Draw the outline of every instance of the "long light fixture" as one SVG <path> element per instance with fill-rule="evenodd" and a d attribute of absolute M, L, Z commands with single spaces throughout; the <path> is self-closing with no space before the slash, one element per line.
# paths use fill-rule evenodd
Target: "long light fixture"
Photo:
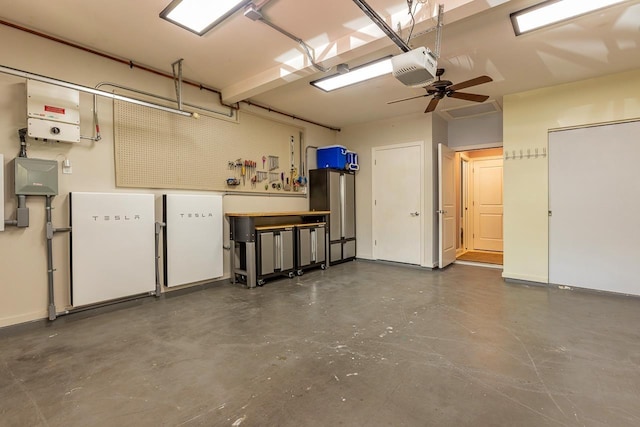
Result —
<path fill-rule="evenodd" d="M 328 92 L 378 77 L 382 75 L 392 73 L 391 55 L 383 58 L 362 65 L 345 72 L 326 77 L 310 82 L 310 84 L 324 91 Z"/>
<path fill-rule="evenodd" d="M 616 4 L 621 3 L 627 0 L 548 0 L 534 6 L 515 12 L 510 15 L 512 23 L 516 36 L 547 26 L 598 10 Z"/>
<path fill-rule="evenodd" d="M 240 9 L 251 2 L 251 0 L 174 0 L 160 13 L 160 17 L 164 19 L 201 36 L 206 33 Z"/>

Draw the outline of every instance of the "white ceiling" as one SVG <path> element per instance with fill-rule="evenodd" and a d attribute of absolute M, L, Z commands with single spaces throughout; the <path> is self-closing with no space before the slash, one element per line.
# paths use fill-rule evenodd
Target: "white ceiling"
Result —
<path fill-rule="evenodd" d="M 330 93 L 312 87 L 308 82 L 326 76 L 310 65 L 298 44 L 263 23 L 252 21 L 239 12 L 201 38 L 158 17 L 170 0 L 121 0 L 99 1 L 77 0 L 0 0 L 0 19 L 169 73 L 173 62 L 183 57 L 184 78 L 220 90 L 227 101 L 249 100 L 317 122 L 338 127 L 424 111 L 429 100 L 425 98 L 389 105 L 388 101 L 422 94 L 425 90 L 406 87 L 389 75 Z M 445 9 L 441 56 L 438 66 L 447 69 L 444 78 L 455 83 L 486 74 L 495 81 L 464 91 L 488 95 L 501 106 L 502 95 L 640 68 L 640 0 L 633 0 L 547 29 L 515 37 L 508 14 L 535 4 L 541 0 L 440 0 Z M 346 62 L 353 67 L 385 55 L 401 53 L 400 49 L 375 26 L 351 0 L 270 0 L 261 9 L 266 18 L 314 48 L 316 61 L 327 67 Z M 402 26 L 401 35 L 406 39 L 409 32 L 406 0 L 367 0 L 369 5 L 396 29 L 399 21 Z M 426 46 L 435 50 L 435 31 L 426 32 L 433 27 L 436 1 L 430 0 L 418 14 L 414 34 L 425 33 L 411 40 L 411 47 Z M 468 106 L 470 102 L 447 98 L 441 102 L 437 110 Z"/>

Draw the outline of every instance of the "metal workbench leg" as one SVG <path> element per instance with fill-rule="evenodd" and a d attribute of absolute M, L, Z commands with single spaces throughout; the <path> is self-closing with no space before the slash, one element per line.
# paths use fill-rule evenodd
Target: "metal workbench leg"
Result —
<path fill-rule="evenodd" d="M 236 283 L 235 263 L 236 253 L 236 244 L 234 240 L 230 240 L 230 245 L 229 243 L 230 251 L 229 256 L 230 276 L 230 280 L 232 284 Z"/>
<path fill-rule="evenodd" d="M 256 242 L 246 242 L 245 255 L 245 261 L 247 276 L 247 288 L 255 288 L 257 284 L 256 267 Z"/>

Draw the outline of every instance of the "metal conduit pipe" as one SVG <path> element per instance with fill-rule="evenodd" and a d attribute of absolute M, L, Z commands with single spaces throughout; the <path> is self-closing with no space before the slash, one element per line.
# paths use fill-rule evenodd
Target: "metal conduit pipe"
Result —
<path fill-rule="evenodd" d="M 174 78 L 174 82 L 175 88 L 178 107 L 179 111 L 183 109 L 182 94 L 182 67 L 183 59 L 180 59 L 171 64 Z M 179 69 L 176 73 L 176 66 Z"/>
<path fill-rule="evenodd" d="M 47 195 L 46 198 L 46 236 L 47 258 L 48 291 L 49 304 L 48 311 L 48 318 L 51 322 L 56 319 L 56 314 L 54 290 L 54 283 L 53 252 L 52 241 L 53 237 L 52 216 L 51 209 L 52 211 L 52 200 L 53 196 Z"/>
<path fill-rule="evenodd" d="M 311 49 L 303 40 L 270 21 L 262 14 L 257 6 L 253 4 L 249 4 L 246 8 L 244 13 L 246 17 L 254 21 L 260 21 L 274 29 L 299 44 L 303 49 L 313 67 L 322 72 L 328 72 L 331 68 L 326 68 L 315 62 L 315 58 L 311 52 Z M 264 4 L 260 6 L 261 8 Z"/>
<path fill-rule="evenodd" d="M 239 102 L 241 102 L 254 107 L 260 108 L 269 112 L 270 113 L 274 113 L 282 115 L 290 118 L 294 120 L 299 120 L 321 127 L 334 131 L 340 131 L 342 129 L 323 124 L 307 119 L 306 119 L 284 112 L 278 110 L 270 107 L 255 103 L 249 100 L 244 100 Z"/>
<path fill-rule="evenodd" d="M 409 52 L 411 49 L 405 41 L 388 25 L 384 19 L 377 14 L 364 0 L 353 0 L 356 5 L 397 45 L 403 52 Z"/>
<path fill-rule="evenodd" d="M 310 170 L 308 158 L 308 151 L 311 147 L 311 149 L 316 149 L 317 151 L 318 147 L 316 146 L 307 146 L 305 149 L 305 163 L 307 166 L 307 170 Z"/>
<path fill-rule="evenodd" d="M 269 3 L 272 0 L 264 0 L 260 1 L 254 2 L 255 8 L 258 10 L 262 9 L 265 5 Z"/>
<path fill-rule="evenodd" d="M 166 223 L 162 222 L 156 222 L 155 225 L 155 281 L 156 279 L 155 286 L 155 297 L 159 298 L 162 292 L 160 280 L 159 251 L 159 238 L 162 228 L 166 227 Z"/>
<path fill-rule="evenodd" d="M 126 65 L 133 69 L 134 67 L 147 72 L 160 76 L 173 79 L 173 76 L 169 74 L 152 68 L 137 64 L 130 60 L 121 58 L 91 49 L 62 39 L 10 22 L 0 19 L 0 24 L 34 35 L 71 47 Z M 221 104 L 232 109 L 238 109 L 237 106 L 227 105 L 222 102 L 222 94 L 219 90 L 202 85 L 202 84 L 186 80 L 183 80 L 184 83 L 198 88 L 202 90 L 206 90 L 218 94 Z"/>
<path fill-rule="evenodd" d="M 295 36 L 268 20 L 262 18 L 260 21 L 266 24 L 277 31 L 295 41 L 302 47 L 306 54 L 313 67 L 320 71 L 325 73 L 329 71 L 332 67 L 326 68 L 315 62 L 314 56 L 311 52 L 310 47 L 301 39 Z"/>
<path fill-rule="evenodd" d="M 95 94 L 93 97 L 93 123 L 94 135 L 92 139 L 91 137 L 91 140 L 95 141 L 99 141 L 103 138 L 101 138 L 99 122 L 98 115 L 97 96 Z"/>
<path fill-rule="evenodd" d="M 20 228 L 24 228 L 29 227 L 29 210 L 26 204 L 26 195 L 17 195 L 18 203 L 16 211 L 16 216 L 15 225 Z"/>
<path fill-rule="evenodd" d="M 103 308 L 122 303 L 126 302 L 130 302 L 134 301 L 151 296 L 154 293 L 152 292 L 122 298 L 88 305 L 64 310 L 55 314 L 59 317 L 66 315 L 69 315 L 95 309 Z"/>
<path fill-rule="evenodd" d="M 144 106 L 189 117 L 193 116 L 191 112 L 181 111 L 177 109 L 154 103 L 120 95 L 102 91 L 81 85 L 68 82 L 29 72 L 5 66 L 0 66 L 0 73 L 12 75 L 36 81 L 38 81 L 91 94 Z"/>
<path fill-rule="evenodd" d="M 133 69 L 134 67 L 147 72 L 160 76 L 173 79 L 172 75 L 135 63 L 133 61 L 106 54 L 53 36 L 18 25 L 2 19 L 0 19 L 0 25 L 4 25 L 52 41 L 102 57 L 128 66 Z M 248 105 L 252 105 L 294 119 L 336 131 L 340 131 L 340 129 L 313 121 L 284 112 L 271 109 L 267 107 L 244 100 Z M 202 84 L 183 79 L 183 83 L 192 86 L 197 87 L 201 90 L 209 91 L 217 94 L 221 105 L 234 110 L 240 110 L 239 104 L 231 105 L 224 103 L 222 96 L 222 92 L 216 89 L 205 86 Z M 264 6 L 270 0 L 266 0 L 261 3 L 260 7 Z M 4 72 L 2 69 L 6 67 L 0 66 L 0 72 Z"/>
<path fill-rule="evenodd" d="M 101 82 L 94 87 L 97 89 L 103 86 L 110 86 L 116 88 L 133 92 L 142 95 L 152 97 L 157 99 L 175 103 L 177 100 L 173 99 L 148 92 L 144 91 L 121 85 L 116 83 L 106 82 Z M 234 114 L 234 110 L 231 110 L 228 114 L 218 111 L 188 103 L 182 102 L 183 106 L 194 108 L 205 111 L 221 115 L 232 118 Z M 94 111 L 97 111 L 97 106 L 94 99 Z"/>
<path fill-rule="evenodd" d="M 440 3 L 438 10 L 438 16 L 436 30 L 436 43 L 435 56 L 438 60 L 440 57 L 440 51 L 442 35 L 442 31 L 441 31 L 443 24 L 444 5 Z"/>

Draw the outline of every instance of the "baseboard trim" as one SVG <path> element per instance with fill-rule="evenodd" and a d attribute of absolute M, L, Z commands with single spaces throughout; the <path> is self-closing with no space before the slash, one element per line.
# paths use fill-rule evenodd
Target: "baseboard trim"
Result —
<path fill-rule="evenodd" d="M 547 283 L 543 283 L 534 281 L 518 279 L 511 278 L 507 278 L 503 277 L 503 280 L 507 283 L 513 284 L 530 286 L 543 287 L 552 287 Z"/>
<path fill-rule="evenodd" d="M 396 262 L 382 260 L 362 258 L 357 257 L 356 261 L 367 262 L 395 266 L 420 269 L 430 271 L 434 269 L 426 266 Z"/>
<path fill-rule="evenodd" d="M 548 284 L 548 277 L 515 274 L 503 271 L 502 275 L 503 279 L 508 280 L 517 280 L 527 282 L 534 282 L 540 284 Z"/>

